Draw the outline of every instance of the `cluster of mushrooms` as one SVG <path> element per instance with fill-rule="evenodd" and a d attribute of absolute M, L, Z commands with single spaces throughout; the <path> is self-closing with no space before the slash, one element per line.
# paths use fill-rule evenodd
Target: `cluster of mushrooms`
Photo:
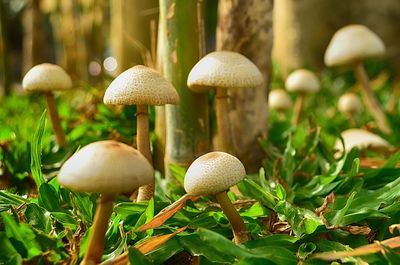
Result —
<path fill-rule="evenodd" d="M 131 68 L 120 74 L 108 87 L 104 96 L 104 103 L 115 105 L 136 105 L 137 130 L 136 137 L 136 149 L 126 144 L 111 140 L 94 142 L 82 148 L 66 161 L 59 172 L 58 179 L 61 185 L 76 191 L 85 192 L 96 192 L 101 194 L 98 204 L 87 250 L 81 264 L 99 264 L 103 253 L 105 235 L 113 208 L 113 202 L 116 195 L 123 193 L 132 193 L 139 188 L 137 197 L 132 198 L 137 201 L 150 200 L 154 194 L 154 176 L 149 135 L 149 127 L 148 106 L 153 105 L 179 104 L 179 96 L 172 84 L 156 71 L 148 67 L 140 65 Z M 248 241 L 248 233 L 244 222 L 227 195 L 227 190 L 242 180 L 246 174 L 244 166 L 235 156 L 235 149 L 228 114 L 229 90 L 260 87 L 264 82 L 261 72 L 252 62 L 239 53 L 223 51 L 209 53 L 195 65 L 188 76 L 187 86 L 196 93 L 205 93 L 215 88 L 215 97 L 218 134 L 221 150 L 211 152 L 197 158 L 187 170 L 184 181 L 184 187 L 188 195 L 199 196 L 214 195 L 232 226 L 234 241 L 238 244 Z M 383 132 L 389 133 L 390 129 L 385 116 L 371 90 L 362 62 L 364 58 L 382 55 L 385 49 L 381 40 L 365 26 L 352 25 L 343 28 L 334 35 L 325 55 L 325 61 L 328 66 L 347 65 L 353 66 L 360 81 L 363 85 L 363 99 Z M 53 94 L 54 90 L 67 90 L 72 88 L 72 82 L 67 73 L 59 66 L 45 63 L 34 67 L 24 76 L 23 87 L 29 91 L 40 91 L 46 96 L 49 113 L 58 145 L 62 147 L 68 144 L 60 122 Z M 287 79 L 285 84 L 287 91 L 298 94 L 294 107 L 294 112 L 292 120 L 293 125 L 297 125 L 300 121 L 306 94 L 319 92 L 320 86 L 318 77 L 310 70 L 300 69 L 293 72 Z M 380 147 L 390 145 L 380 137 L 360 129 L 353 129 L 343 134 L 346 149 L 353 146 L 363 147 L 368 146 Z M 269 107 L 281 113 L 292 107 L 292 100 L 283 89 L 272 90 L 269 96 Z M 339 101 L 338 108 L 350 118 L 361 111 L 362 105 L 356 94 L 346 93 Z M 365 142 L 361 135 L 373 139 L 373 144 Z M 350 138 L 356 138 L 359 143 L 355 143 Z"/>

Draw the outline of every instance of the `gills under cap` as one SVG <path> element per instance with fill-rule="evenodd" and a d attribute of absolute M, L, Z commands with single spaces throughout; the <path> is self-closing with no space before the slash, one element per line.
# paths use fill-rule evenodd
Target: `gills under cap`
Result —
<path fill-rule="evenodd" d="M 131 191 L 140 186 L 151 183 L 153 179 L 153 168 L 144 156 L 137 150 L 125 144 L 118 142 L 109 140 L 91 143 L 81 149 L 65 162 L 60 171 L 58 177 L 59 183 L 73 190 L 84 192 L 98 192 L 108 194 L 117 194 Z"/>
<path fill-rule="evenodd" d="M 292 103 L 291 99 L 286 91 L 282 89 L 275 89 L 271 91 L 270 91 L 268 99 L 269 108 L 279 111 L 284 111 L 290 108 L 292 104 Z"/>
<path fill-rule="evenodd" d="M 361 150 L 365 149 L 378 150 L 387 150 L 392 146 L 388 142 L 379 136 L 372 133 L 368 131 L 361 129 L 349 129 L 342 132 L 342 137 L 344 141 L 344 145 L 347 152 L 351 151 L 352 148 L 356 147 Z M 338 139 L 335 145 L 335 149 L 339 151 L 339 153 L 343 153 L 343 147 L 342 142 Z"/>
<path fill-rule="evenodd" d="M 347 65 L 367 58 L 381 56 L 385 54 L 385 45 L 378 35 L 365 26 L 361 25 L 349 25 L 338 30 L 333 36 L 329 44 L 325 54 L 324 61 L 327 66 Z"/>
<path fill-rule="evenodd" d="M 200 93 L 205 92 L 212 88 L 218 87 L 223 88 L 252 88 L 263 84 L 263 77 L 260 71 L 254 63 L 240 53 L 225 51 L 217 51 L 208 54 L 199 61 L 192 69 L 189 74 L 187 84 L 192 91 Z"/>
<path fill-rule="evenodd" d="M 153 105 L 176 104 L 179 102 L 179 96 L 172 84 L 168 81 L 158 72 L 148 67 L 141 65 L 137 65 L 123 72 L 115 79 L 112 82 L 107 89 L 103 99 L 105 104 L 122 105 Z"/>
<path fill-rule="evenodd" d="M 243 165 L 239 159 L 227 153 L 217 151 L 208 153 L 196 159 L 187 170 L 184 181 L 184 187 L 187 193 L 191 195 L 202 195 L 215 194 L 226 190 L 239 182 L 244 178 L 246 173 Z"/>
<path fill-rule="evenodd" d="M 29 70 L 23 79 L 22 84 L 23 88 L 28 91 L 48 91 L 67 90 L 72 88 L 72 82 L 70 76 L 66 73 L 64 69 L 57 65 L 48 63 L 44 63 L 35 66 Z"/>
<path fill-rule="evenodd" d="M 317 76 L 312 72 L 308 70 L 304 69 L 300 69 L 291 73 L 286 80 L 285 85 L 287 91 L 301 93 L 313 93 L 318 92 L 320 88 L 320 84 Z"/>

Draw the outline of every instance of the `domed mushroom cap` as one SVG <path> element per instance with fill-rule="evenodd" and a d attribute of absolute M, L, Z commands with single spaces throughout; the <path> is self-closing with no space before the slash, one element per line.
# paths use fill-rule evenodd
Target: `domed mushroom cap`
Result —
<path fill-rule="evenodd" d="M 376 34 L 368 28 L 362 25 L 349 25 L 338 30 L 333 36 L 329 44 L 324 57 L 325 64 L 328 66 L 334 66 L 350 64 L 366 58 L 381 56 L 385 54 L 385 45 L 378 35 Z"/>
<path fill-rule="evenodd" d="M 391 145 L 385 140 L 379 136 L 372 133 L 368 131 L 361 129 L 349 129 L 342 132 L 342 137 L 344 141 L 344 145 L 347 153 L 353 148 L 356 147 L 361 150 L 365 149 L 378 150 L 376 151 L 382 150 L 386 150 L 390 149 Z M 335 149 L 342 153 L 343 153 L 343 146 L 341 141 L 338 138 L 335 145 Z"/>
<path fill-rule="evenodd" d="M 112 82 L 106 90 L 103 100 L 105 104 L 124 105 L 153 105 L 176 104 L 179 102 L 179 96 L 172 84 L 168 81 L 158 72 L 148 67 L 141 65 L 137 65 L 123 72 L 115 79 Z"/>
<path fill-rule="evenodd" d="M 339 98 L 338 103 L 338 108 L 340 112 L 345 113 L 353 114 L 360 113 L 362 109 L 362 104 L 359 98 L 356 94 L 352 93 L 346 93 Z"/>
<path fill-rule="evenodd" d="M 225 51 L 216 51 L 208 54 L 199 61 L 192 69 L 189 74 L 187 84 L 192 91 L 200 93 L 205 92 L 212 88 L 218 87 L 223 88 L 251 88 L 259 86 L 263 83 L 263 77 L 256 65 L 243 55 L 235 52 Z"/>
<path fill-rule="evenodd" d="M 66 161 L 59 172 L 58 179 L 61 184 L 73 190 L 84 192 L 98 192 L 108 194 L 117 194 L 131 191 L 140 186 L 150 183 L 153 179 L 153 168 L 144 156 L 137 150 L 125 144 L 114 141 L 100 141 L 89 144 L 81 149 Z"/>
<path fill-rule="evenodd" d="M 299 69 L 291 73 L 286 80 L 285 85 L 287 91 L 301 93 L 314 93 L 319 91 L 320 87 L 320 85 L 318 77 L 312 72 L 308 70 L 303 69 Z"/>
<path fill-rule="evenodd" d="M 270 90 L 268 101 L 269 107 L 274 110 L 280 111 L 284 111 L 290 108 L 292 104 L 292 100 L 291 99 L 285 90 L 281 89 L 276 89 L 271 91 Z"/>
<path fill-rule="evenodd" d="M 66 73 L 64 69 L 57 65 L 48 63 L 44 63 L 35 66 L 29 70 L 23 79 L 22 84 L 23 88 L 28 91 L 46 91 L 67 90 L 72 88 L 72 82 L 70 76 Z"/>
<path fill-rule="evenodd" d="M 184 181 L 184 187 L 187 193 L 191 195 L 200 195 L 215 194 L 226 190 L 240 181 L 244 178 L 246 173 L 243 165 L 239 159 L 225 152 L 210 152 L 196 159 L 187 170 Z"/>

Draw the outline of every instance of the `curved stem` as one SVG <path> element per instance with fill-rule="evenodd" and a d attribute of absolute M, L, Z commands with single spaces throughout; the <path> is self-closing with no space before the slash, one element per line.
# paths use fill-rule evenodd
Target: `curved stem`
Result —
<path fill-rule="evenodd" d="M 113 204 L 114 196 L 102 194 L 100 198 L 96 211 L 94 219 L 93 226 L 90 236 L 88 246 L 84 258 L 81 263 L 81 265 L 89 265 L 96 264 L 100 263 L 101 259 L 104 249 L 105 235 L 107 231 L 108 225 L 108 221 L 112 213 L 113 209 Z"/>
<path fill-rule="evenodd" d="M 142 153 L 145 158 L 152 164 L 152 156 L 150 148 L 149 131 L 148 105 L 137 105 L 137 136 L 136 138 L 138 151 Z M 138 202 L 147 200 L 151 199 L 154 193 L 154 178 L 152 183 L 143 186 L 139 188 L 137 200 Z"/>
<path fill-rule="evenodd" d="M 358 79 L 362 85 L 362 89 L 363 99 L 366 105 L 370 112 L 373 116 L 376 121 L 377 125 L 381 131 L 388 134 L 392 131 L 386 119 L 385 115 L 372 91 L 368 77 L 362 62 L 358 62 L 354 68 L 356 75 Z"/>
<path fill-rule="evenodd" d="M 294 126 L 299 124 L 303 107 L 304 105 L 304 100 L 305 96 L 304 93 L 300 93 L 296 99 L 294 107 L 293 115 L 292 120 L 292 125 L 294 125 Z"/>
<path fill-rule="evenodd" d="M 228 96 L 226 88 L 216 88 L 216 96 L 215 94 L 216 102 L 216 114 L 218 134 L 218 140 L 222 150 L 229 153 L 234 154 L 234 148 L 232 134 L 231 127 L 229 119 Z"/>
<path fill-rule="evenodd" d="M 228 219 L 232 227 L 234 238 L 234 240 L 236 244 L 240 244 L 245 242 L 248 241 L 248 233 L 245 226 L 243 219 L 242 219 L 237 211 L 234 207 L 229 198 L 227 195 L 226 190 L 215 195 L 217 200 L 221 207 L 224 213 Z"/>
<path fill-rule="evenodd" d="M 66 145 L 66 140 L 64 132 L 61 126 L 61 124 L 59 116 L 57 110 L 55 101 L 54 96 L 51 92 L 46 92 L 45 94 L 48 107 L 49 113 L 51 120 L 53 129 L 56 136 L 57 144 L 58 142 L 59 147 L 62 147 Z"/>

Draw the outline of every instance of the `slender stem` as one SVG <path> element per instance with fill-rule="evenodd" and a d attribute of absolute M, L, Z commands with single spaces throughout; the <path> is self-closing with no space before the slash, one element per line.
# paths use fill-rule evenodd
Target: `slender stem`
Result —
<path fill-rule="evenodd" d="M 152 164 L 152 157 L 150 148 L 149 131 L 148 105 L 137 105 L 137 136 L 136 138 L 138 151 L 142 153 L 145 158 Z M 151 199 L 154 193 L 154 178 L 153 183 L 140 187 L 139 190 L 137 200 L 138 202 Z"/>
<path fill-rule="evenodd" d="M 218 133 L 218 139 L 220 146 L 222 150 L 229 153 L 234 154 L 234 147 L 231 128 L 229 118 L 228 96 L 226 88 L 216 88 L 216 106 L 215 104 L 216 109 L 216 113 Z"/>
<path fill-rule="evenodd" d="M 224 191 L 217 194 L 216 193 L 216 198 L 222 209 L 224 213 L 228 219 L 232 227 L 234 238 L 235 243 L 238 244 L 244 243 L 244 242 L 248 241 L 248 233 L 245 226 L 244 222 L 235 208 L 227 195 L 226 191 Z"/>
<path fill-rule="evenodd" d="M 51 92 L 46 92 L 45 94 L 47 102 L 49 113 L 51 120 L 53 129 L 56 136 L 56 139 L 59 146 L 62 147 L 66 145 L 66 140 L 64 132 L 61 126 L 60 118 L 58 114 L 55 101 L 54 96 Z"/>
<path fill-rule="evenodd" d="M 304 105 L 304 100 L 305 96 L 304 93 L 300 93 L 296 99 L 294 107 L 293 115 L 292 120 L 292 125 L 294 125 L 294 126 L 299 124 L 303 107 Z"/>
<path fill-rule="evenodd" d="M 386 119 L 386 117 L 377 100 L 372 91 L 368 77 L 362 62 L 358 62 L 354 67 L 355 72 L 358 79 L 362 83 L 362 88 L 363 99 L 368 109 L 375 119 L 379 128 L 383 132 L 388 134 L 392 131 Z"/>
<path fill-rule="evenodd" d="M 113 204 L 114 196 L 102 194 L 100 198 L 96 211 L 93 224 L 93 227 L 90 235 L 89 242 L 84 258 L 81 263 L 81 265 L 89 265 L 96 264 L 100 263 L 101 259 L 104 249 L 105 235 L 107 231 L 108 225 L 108 221 L 112 213 L 113 209 Z"/>

